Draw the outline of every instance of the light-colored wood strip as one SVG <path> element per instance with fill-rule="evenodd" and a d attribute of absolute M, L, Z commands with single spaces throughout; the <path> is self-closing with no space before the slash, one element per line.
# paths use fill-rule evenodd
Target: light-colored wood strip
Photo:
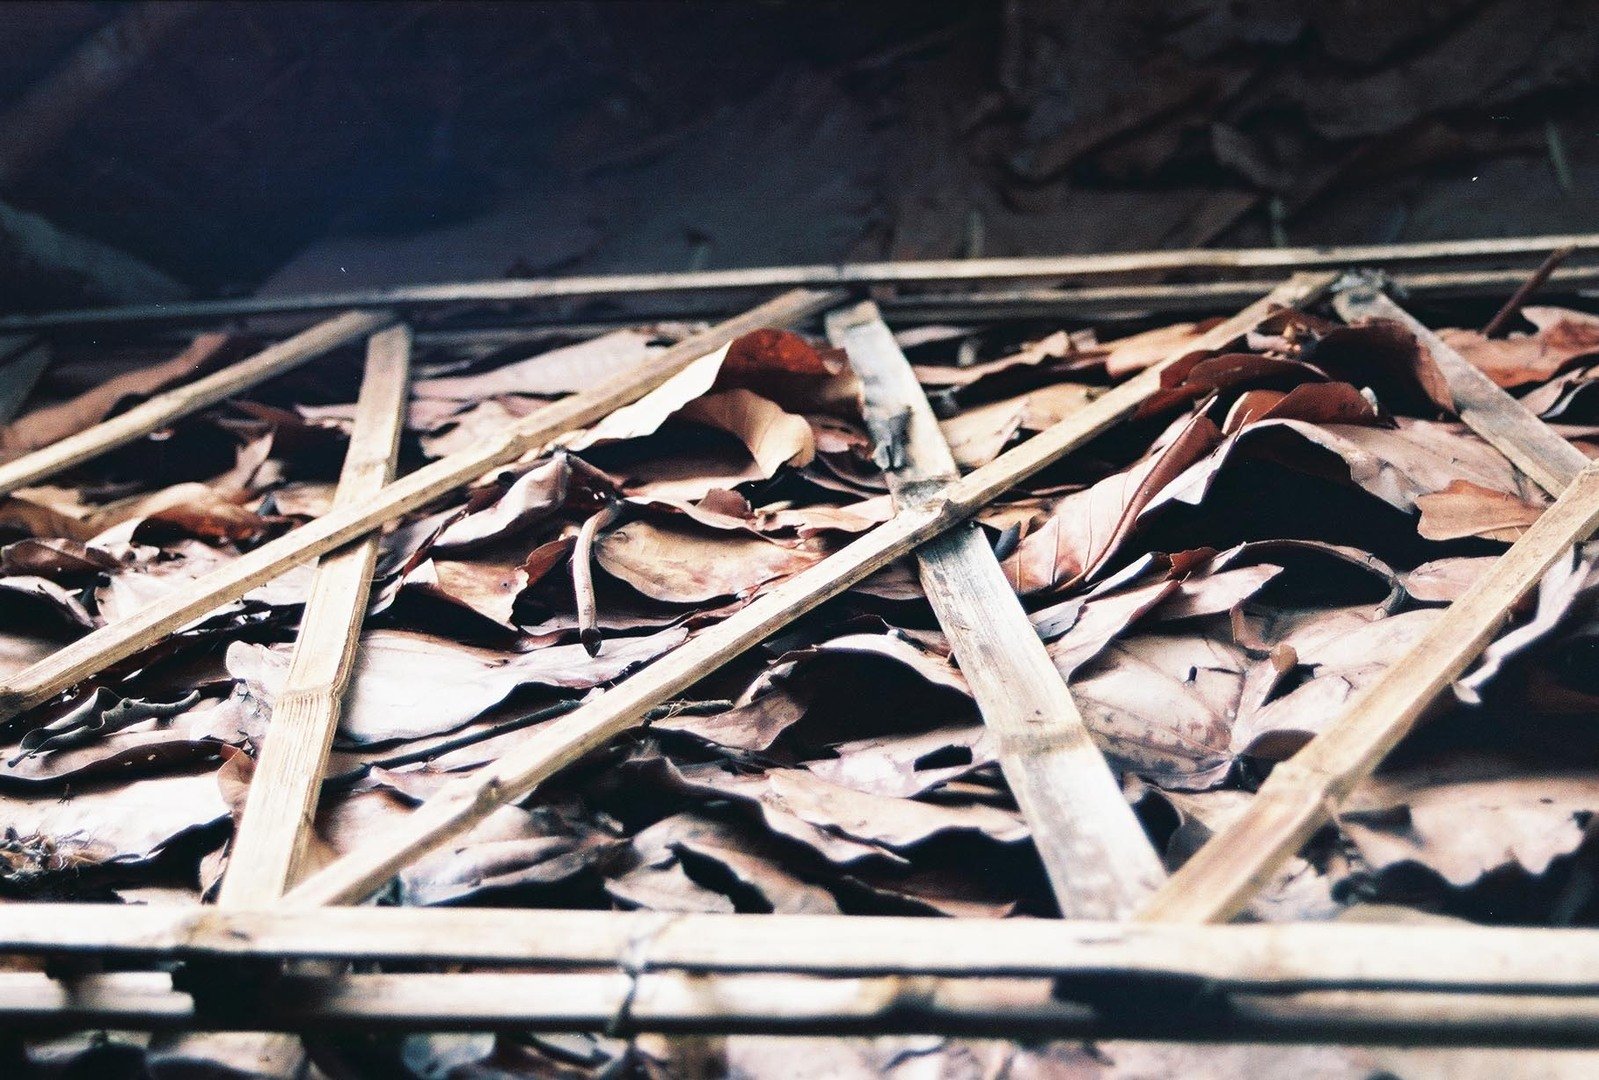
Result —
<path fill-rule="evenodd" d="M 438 460 L 384 487 L 377 495 L 346 507 L 334 507 L 324 516 L 254 550 L 194 581 L 186 590 L 155 602 L 126 618 L 88 634 L 41 661 L 6 679 L 0 687 L 0 720 L 18 714 L 151 645 L 190 622 L 299 563 L 319 557 L 545 444 L 559 435 L 592 422 L 648 393 L 701 357 L 750 330 L 793 323 L 835 302 L 839 294 L 798 290 L 779 297 L 671 347 L 641 367 L 541 409 L 477 445 Z"/>
<path fill-rule="evenodd" d="M 549 776 L 638 724 L 649 711 L 798 617 L 975 512 L 1002 493 L 1130 415 L 1159 388 L 1160 364 L 1108 391 L 1071 416 L 951 485 L 922 505 L 905 511 L 812 567 L 791 578 L 623 682 L 546 727 L 493 764 L 435 794 L 391 834 L 346 855 L 291 891 L 283 902 L 303 906 L 355 902 L 371 894 L 402 867 L 530 791 Z M 1186 350 L 1223 347 L 1250 330 L 1271 312 L 1321 294 L 1333 280 L 1330 274 L 1298 275 L 1271 295 L 1189 343 Z"/>
<path fill-rule="evenodd" d="M 184 385 L 170 389 L 92 427 L 0 465 L 0 495 L 9 494 L 142 437 L 188 415 L 299 366 L 355 338 L 367 335 L 393 320 L 386 312 L 357 310 L 327 320 L 235 364 Z"/>
<path fill-rule="evenodd" d="M 1145 902 L 1164 878 L 1163 867 L 983 534 L 967 522 L 916 549 L 922 585 L 996 744 L 1002 770 L 1030 829 L 1062 915 L 1067 918 L 1124 918 Z M 868 302 L 830 314 L 826 323 L 832 343 L 844 348 L 863 382 L 866 417 L 897 508 L 917 507 L 960 476 L 955 461 L 922 389 L 874 304 Z"/>
<path fill-rule="evenodd" d="M 1338 293 L 1333 306 L 1346 321 L 1356 323 L 1378 318 L 1397 321 L 1415 335 L 1443 372 L 1462 421 L 1503 454 L 1546 492 L 1558 496 L 1587 464 L 1587 457 L 1467 360 L 1370 282 Z"/>
<path fill-rule="evenodd" d="M 1278 765 L 1241 815 L 1212 837 L 1170 880 L 1138 917 L 1143 920 L 1195 923 L 1228 919 L 1240 909 L 1330 816 L 1349 792 L 1372 772 L 1427 708 L 1507 624 L 1511 609 L 1535 587 L 1546 572 L 1599 526 L 1599 463 L 1586 466 L 1560 496 L 1494 565 L 1445 611 L 1422 638 L 1336 720 L 1288 761 Z"/>
<path fill-rule="evenodd" d="M 327 555 L 318 563 L 285 683 L 275 702 L 266 739 L 259 756 L 218 899 L 219 906 L 234 908 L 263 907 L 277 900 L 300 875 L 326 765 L 356 651 L 378 553 L 378 535 L 373 534 Z M 351 437 L 332 505 L 344 508 L 372 497 L 392 480 L 407 406 L 410 369 L 410 331 L 401 324 L 371 337 Z"/>
<path fill-rule="evenodd" d="M 981 286 L 971 289 L 910 292 L 878 301 L 891 327 L 918 320 L 960 322 L 1022 318 L 1099 317 L 1199 314 L 1250 303 L 1281 282 L 1268 279 L 1235 279 L 1174 284 L 1129 284 L 1059 287 L 1007 287 Z M 1466 270 L 1392 274 L 1391 281 L 1407 295 L 1437 299 L 1497 297 L 1525 280 L 1526 270 Z M 1599 285 L 1599 266 L 1590 265 L 1556 270 L 1546 287 L 1562 292 L 1589 292 Z"/>
<path fill-rule="evenodd" d="M 352 307 L 400 307 L 469 302 L 520 302 L 573 297 L 715 290 L 852 287 L 880 284 L 927 285 L 943 283 L 1091 278 L 1177 270 L 1294 270 L 1363 266 L 1392 266 L 1456 260 L 1499 260 L 1540 257 L 1561 246 L 1599 247 L 1599 235 L 1579 234 L 1409 243 L 1320 247 L 1164 250 L 1102 254 L 786 266 L 725 270 L 496 280 L 396 287 L 289 297 L 263 297 L 74 310 L 0 318 L 0 333 L 105 323 L 232 318 L 246 315 Z"/>
<path fill-rule="evenodd" d="M 208 907 L 30 903 L 9 905 L 0 927 L 0 953 L 69 958 L 94 955 L 119 962 L 142 959 L 300 963 L 314 961 L 613 967 L 629 957 L 651 970 L 970 977 L 1087 977 L 1102 973 L 1204 981 L 1225 988 L 1277 993 L 1311 989 L 1466 990 L 1490 987 L 1506 993 L 1599 993 L 1599 930 L 1369 922 L 1190 926 L 1065 920 L 778 915 L 731 915 L 563 910 L 366 907 L 226 911 Z"/>
<path fill-rule="evenodd" d="M 1312 992 L 1288 995 L 1215 995 L 1132 985 L 1126 993 L 1160 994 L 1161 1007 L 1137 1008 L 1057 999 L 1048 980 L 931 980 L 894 977 L 827 979 L 768 975 L 688 976 L 674 973 L 534 974 L 486 972 L 285 976 L 242 1005 L 234 988 L 196 986 L 197 998 L 174 989 L 169 974 L 137 972 L 93 975 L 62 983 L 34 973 L 0 973 L 0 1023 L 13 1028 L 331 1032 L 336 1031 L 527 1031 L 658 1032 L 681 1035 L 745 1033 L 839 1035 L 933 1034 L 1012 1039 L 1152 1039 L 1188 1042 L 1341 1042 L 1365 1045 L 1599 1046 L 1599 1002 L 1592 998 L 1428 993 Z"/>

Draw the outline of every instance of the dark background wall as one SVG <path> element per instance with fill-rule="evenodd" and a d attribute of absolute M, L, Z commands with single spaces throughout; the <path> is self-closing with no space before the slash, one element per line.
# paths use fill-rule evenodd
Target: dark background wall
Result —
<path fill-rule="evenodd" d="M 1599 3 L 1546 0 L 1267 0 L 728 3 L 46 3 L 0 7 L 0 200 L 139 258 L 173 281 L 142 280 L 120 263 L 121 291 L 86 271 L 53 273 L 74 251 L 38 252 L 38 238 L 14 222 L 3 242 L 26 250 L 0 264 L 13 308 L 170 289 L 201 295 L 583 270 L 705 267 L 835 259 L 1081 251 L 1227 243 L 1374 241 L 1591 229 L 1599 218 Z"/>

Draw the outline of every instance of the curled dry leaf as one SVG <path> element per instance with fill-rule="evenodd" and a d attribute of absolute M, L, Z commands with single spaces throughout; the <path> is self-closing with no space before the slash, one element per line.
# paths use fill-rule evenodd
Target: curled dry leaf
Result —
<path fill-rule="evenodd" d="M 694 604 L 725 597 L 747 597 L 770 581 L 796 573 L 818 562 L 822 555 L 751 535 L 718 533 L 668 522 L 634 521 L 603 536 L 595 546 L 596 560 L 605 572 L 628 584 L 646 596 L 671 603 Z"/>
<path fill-rule="evenodd" d="M 1128 469 L 1061 500 L 1046 523 L 1023 541 L 1013 556 L 1005 562 L 1006 573 L 1019 593 L 1026 594 L 1051 589 L 1068 588 L 1089 578 L 1115 553 L 1132 531 L 1142 510 L 1216 445 L 1221 435 L 1215 424 L 1202 415 L 1174 426 L 1152 454 Z"/>
<path fill-rule="evenodd" d="M 1516 540 L 1542 513 L 1543 507 L 1505 492 L 1484 488 L 1465 480 L 1456 480 L 1440 491 L 1418 496 L 1415 502 L 1419 511 L 1418 532 L 1425 539 L 1443 541 L 1472 537 L 1509 542 Z"/>
<path fill-rule="evenodd" d="M 1469 887 L 1496 870 L 1514 866 L 1534 875 L 1545 873 L 1554 859 L 1573 853 L 1587 835 L 1587 823 L 1599 809 L 1599 772 L 1589 769 L 1539 770 L 1518 761 L 1479 756 L 1458 758 L 1380 775 L 1357 789 L 1336 820 L 1340 831 L 1354 846 L 1366 866 L 1378 872 L 1408 863 L 1420 863 L 1455 888 Z"/>
<path fill-rule="evenodd" d="M 1446 329 L 1437 332 L 1443 340 L 1502 387 L 1514 388 L 1546 381 L 1577 360 L 1599 353 L 1599 318 L 1582 312 L 1548 306 L 1528 306 L 1520 313 L 1537 328 L 1533 334 L 1519 334 L 1504 338 L 1489 338 L 1474 330 Z"/>

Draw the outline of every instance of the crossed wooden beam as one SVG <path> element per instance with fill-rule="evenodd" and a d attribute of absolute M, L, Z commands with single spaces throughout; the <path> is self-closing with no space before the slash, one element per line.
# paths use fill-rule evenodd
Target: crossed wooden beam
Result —
<path fill-rule="evenodd" d="M 1192 351 L 1225 348 L 1277 311 L 1323 299 L 1335 286 L 1331 271 L 1302 271 L 1170 356 L 985 466 L 960 477 L 923 394 L 876 308 L 837 289 L 796 288 L 677 344 L 638 369 L 537 411 L 490 439 L 394 480 L 395 449 L 406 406 L 411 333 L 388 309 L 347 311 L 233 366 L 0 468 L 0 495 L 102 453 L 364 335 L 370 338 L 355 427 L 334 504 L 327 513 L 21 671 L 0 685 L 0 719 L 40 705 L 295 565 L 320 558 L 285 691 L 277 701 L 216 909 L 149 915 L 118 907 L 13 905 L 0 935 L 0 951 L 127 953 L 256 960 L 441 958 L 442 942 L 493 942 L 459 961 L 614 965 L 642 953 L 652 974 L 632 960 L 627 974 L 367 976 L 288 972 L 300 992 L 267 986 L 240 1015 L 208 1008 L 204 985 L 182 993 L 155 976 L 121 974 L 56 984 L 38 975 L 0 975 L 0 1025 L 25 1022 L 292 1029 L 390 1023 L 477 1027 L 586 1027 L 626 1005 L 632 1022 L 665 1030 L 945 1030 L 1213 1038 L 1351 1037 L 1435 1041 L 1489 1038 L 1483 990 L 1518 996 L 1519 1027 L 1495 998 L 1502 1039 L 1599 1041 L 1596 967 L 1599 935 L 1555 930 L 1496 944 L 1480 929 L 1422 942 L 1415 929 L 1337 927 L 1175 928 L 1152 924 L 1226 922 L 1281 868 L 1492 638 L 1545 572 L 1599 525 L 1599 469 L 1365 279 L 1341 284 L 1333 301 L 1346 319 L 1397 318 L 1420 338 L 1446 375 L 1461 418 L 1557 500 L 1390 671 L 1264 784 L 1248 808 L 1168 880 L 986 541 L 964 523 L 993 499 L 1129 416 L 1159 388 L 1162 370 Z M 864 380 L 868 417 L 896 416 L 897 439 L 883 448 L 896 516 L 556 721 L 503 757 L 429 798 L 395 831 L 307 876 L 301 862 L 367 599 L 378 528 L 648 393 L 706 354 L 756 327 L 793 325 L 819 313 Z M 926 592 L 998 746 L 1001 766 L 1031 828 L 1064 923 L 754 916 L 654 918 L 628 913 L 470 912 L 476 932 L 463 930 L 464 912 L 302 911 L 366 900 L 397 872 L 623 732 L 701 678 L 889 562 L 915 551 Z M 1200 1019 L 1182 991 L 1160 1021 L 1123 1015 L 1091 992 L 1094 979 L 1188 986 L 1200 979 L 1227 999 L 1231 1022 Z M 1227 941 L 1243 951 L 1226 978 L 1196 972 L 1181 952 Z M 1566 237 L 1496 242 L 1489 254 L 1524 253 L 1570 243 Z M 1285 963 L 1283 949 L 1326 945 L 1321 972 Z M 1468 933 L 1496 963 L 1448 967 Z M 713 957 L 671 952 L 689 924 L 705 937 Z M 803 954 L 769 946 L 793 933 L 807 944 Z M 856 976 L 852 982 L 816 989 L 815 975 Z M 732 982 L 682 981 L 709 970 Z M 1333 265 L 1325 253 L 1296 256 L 1313 265 Z M 1007 990 L 982 980 L 1022 978 Z M 925 975 L 925 986 L 888 976 Z"/>

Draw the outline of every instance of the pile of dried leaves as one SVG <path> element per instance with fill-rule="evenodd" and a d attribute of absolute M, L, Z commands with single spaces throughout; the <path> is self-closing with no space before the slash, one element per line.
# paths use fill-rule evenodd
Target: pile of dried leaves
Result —
<path fill-rule="evenodd" d="M 1139 415 L 983 512 L 980 521 L 1157 846 L 1174 866 L 1250 799 L 1261 777 L 1339 714 L 1540 513 L 1548 498 L 1457 420 L 1433 360 L 1399 327 L 1289 314 L 1265 323 L 1234 352 L 1189 354 Z M 626 676 L 892 515 L 860 418 L 857 383 L 840 354 L 783 331 L 758 331 L 546 454 L 495 473 L 390 531 L 317 827 L 323 861 L 369 841 L 450 779 L 480 768 L 597 689 Z M 1006 917 L 1055 914 L 1044 876 L 969 695 L 908 564 L 895 564 L 812 613 L 626 737 L 402 874 L 388 899 L 401 904 Z M 1598 684 L 1589 661 L 1598 640 L 1599 551 L 1580 551 L 1429 722 L 1251 910 L 1262 920 L 1331 919 L 1385 904 L 1482 921 L 1565 925 L 1595 918 Z M 199 905 L 216 886 L 305 596 L 308 571 L 296 571 L 198 622 L 74 696 L 9 723 L 0 770 L 0 887 L 6 896 Z M 96 461 L 64 485 L 26 490 L 0 504 L 0 671 L 12 671 L 326 509 L 352 418 L 353 366 L 330 361 Z M 1016 327 L 919 326 L 899 333 L 964 468 L 982 464 L 1203 331 L 1184 323 L 1102 341 L 1089 329 L 1038 336 Z M 404 452 L 411 466 L 650 356 L 689 327 L 631 328 L 545 350 L 457 346 L 422 352 Z M 1507 339 L 1449 330 L 1451 343 L 1585 450 L 1599 454 L 1599 317 L 1541 306 Z M 50 441 L 238 353 L 247 343 L 206 335 L 176 357 L 128 371 L 127 355 L 70 357 L 54 366 L 38 406 L 0 433 L 5 455 Z M 829 1075 L 1127 1074 L 1138 1055 L 898 1039 L 829 1051 Z M 591 1075 L 617 1066 L 624 1047 L 605 1040 L 416 1038 L 395 1051 L 414 1075 Z M 598 652 L 580 642 L 571 563 L 580 526 L 599 512 L 608 522 L 592 552 Z M 767 1040 L 729 1039 L 722 1052 L 736 1075 L 784 1075 Z M 134 1060 L 142 1051 L 72 1041 L 34 1046 L 38 1061 Z M 667 1042 L 641 1040 L 628 1063 L 663 1076 L 674 1071 Z"/>

